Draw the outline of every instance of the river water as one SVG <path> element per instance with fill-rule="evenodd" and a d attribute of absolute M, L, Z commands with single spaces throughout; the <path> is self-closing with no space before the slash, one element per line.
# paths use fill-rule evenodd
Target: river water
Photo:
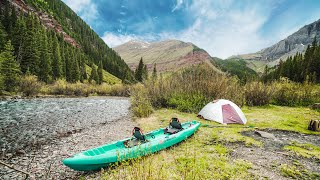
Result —
<path fill-rule="evenodd" d="M 49 98 L 27 99 L 0 101 L 0 147 L 1 153 L 0 158 L 11 165 L 15 165 L 29 172 L 33 173 L 35 178 L 43 178 L 46 171 L 46 178 L 59 177 L 59 178 L 68 177 L 74 177 L 75 173 L 64 167 L 61 163 L 62 158 L 83 150 L 90 148 L 121 138 L 128 136 L 131 129 L 135 124 L 131 121 L 129 108 L 130 104 L 129 99 L 125 98 L 95 97 L 87 98 Z M 49 167 L 59 166 L 60 170 L 50 170 L 47 166 L 40 163 L 44 158 L 53 160 Z M 10 173 L 7 176 L 8 171 L 0 171 L 0 175 L 6 178 L 19 177 L 17 173 Z M 63 176 L 57 175 L 62 173 Z M 41 154 L 45 151 L 45 155 Z"/>

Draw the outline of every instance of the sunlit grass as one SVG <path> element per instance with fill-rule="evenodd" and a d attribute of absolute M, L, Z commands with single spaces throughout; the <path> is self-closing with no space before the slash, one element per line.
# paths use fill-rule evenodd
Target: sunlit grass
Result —
<path fill-rule="evenodd" d="M 231 157 L 232 149 L 227 145 L 234 143 L 242 143 L 247 146 L 252 146 L 259 147 L 263 145 L 262 143 L 249 137 L 241 135 L 242 131 L 254 130 L 254 128 L 271 128 L 287 130 L 311 134 L 319 134 L 319 133 L 308 131 L 307 127 L 309 119 L 318 117 L 320 113 L 306 108 L 294 108 L 274 106 L 267 106 L 265 107 L 244 107 L 243 109 L 248 120 L 247 125 L 232 125 L 224 126 L 215 122 L 198 119 L 195 114 L 185 113 L 170 109 L 164 109 L 156 110 L 149 118 L 136 118 L 135 120 L 145 132 L 168 126 L 171 117 L 178 117 L 183 122 L 194 120 L 200 121 L 202 125 L 194 135 L 185 141 L 172 147 L 154 154 L 118 164 L 104 172 L 101 178 L 108 179 L 257 179 L 251 172 L 252 164 L 245 160 Z M 284 166 L 278 169 L 284 176 L 291 177 L 315 177 L 315 175 L 311 174 L 304 170 L 297 169 L 292 172 L 288 170 L 288 166 Z"/>
<path fill-rule="evenodd" d="M 271 106 L 259 107 L 244 107 L 243 110 L 248 120 L 247 125 L 256 127 L 261 128 L 270 128 L 279 129 L 298 132 L 308 134 L 320 134 L 319 132 L 309 131 L 307 128 L 310 120 L 320 118 L 320 112 L 311 109 L 306 107 L 291 107 L 279 106 L 269 105 Z"/>
<path fill-rule="evenodd" d="M 293 142 L 291 145 L 285 146 L 284 149 L 294 153 L 299 156 L 307 158 L 314 158 L 320 161 L 320 147 L 312 145 L 313 144 L 301 144 Z"/>

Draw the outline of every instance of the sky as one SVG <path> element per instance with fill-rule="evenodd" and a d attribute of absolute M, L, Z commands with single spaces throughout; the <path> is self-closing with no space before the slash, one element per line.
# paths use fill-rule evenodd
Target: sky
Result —
<path fill-rule="evenodd" d="M 239 54 L 253 53 L 274 44 L 308 24 L 320 19 L 320 0 L 62 0 L 72 9 L 105 41 L 108 46 L 113 47 L 120 45 L 131 40 L 137 39 L 150 42 L 160 41 L 170 39 L 175 39 L 187 42 L 191 42 L 197 46 L 207 51 L 211 56 L 225 58 Z"/>

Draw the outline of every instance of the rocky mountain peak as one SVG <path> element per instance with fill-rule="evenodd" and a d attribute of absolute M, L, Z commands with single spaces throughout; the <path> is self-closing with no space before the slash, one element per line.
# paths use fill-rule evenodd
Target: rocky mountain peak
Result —
<path fill-rule="evenodd" d="M 308 45 L 310 45 L 313 41 L 315 37 L 316 37 L 319 42 L 320 39 L 320 19 L 316 21 L 301 28 L 296 32 L 286 38 L 271 46 L 260 51 L 255 53 L 232 56 L 232 58 L 239 58 L 247 60 L 258 60 L 270 62 L 271 61 L 279 61 L 280 59 L 285 60 L 287 57 L 295 55 L 297 52 L 304 53 Z"/>

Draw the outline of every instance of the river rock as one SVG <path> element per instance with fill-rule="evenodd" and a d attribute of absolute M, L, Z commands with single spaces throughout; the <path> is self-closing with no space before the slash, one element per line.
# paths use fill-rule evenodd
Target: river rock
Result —
<path fill-rule="evenodd" d="M 264 138 L 273 139 L 275 140 L 276 138 L 273 134 L 263 131 L 255 131 L 255 135 L 256 134 Z"/>

